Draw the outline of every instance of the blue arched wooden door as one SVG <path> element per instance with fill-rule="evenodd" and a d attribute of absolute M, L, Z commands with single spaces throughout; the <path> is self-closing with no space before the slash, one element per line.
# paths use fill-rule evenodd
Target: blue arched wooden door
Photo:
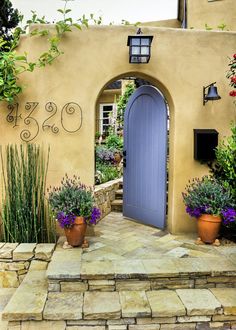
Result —
<path fill-rule="evenodd" d="M 165 101 L 159 90 L 152 86 L 140 86 L 133 94 L 130 98 L 125 111 L 124 128 L 124 187 L 123 212 L 124 216 L 138 220 L 143 223 L 152 225 L 163 229 L 165 225 L 166 203 L 166 168 L 167 146 L 167 109 Z"/>

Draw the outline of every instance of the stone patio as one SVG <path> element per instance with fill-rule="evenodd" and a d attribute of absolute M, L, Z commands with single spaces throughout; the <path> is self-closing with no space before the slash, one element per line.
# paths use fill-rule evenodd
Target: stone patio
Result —
<path fill-rule="evenodd" d="M 158 260 L 164 257 L 185 258 L 213 258 L 223 256 L 235 258 L 236 254 L 236 244 L 231 244 L 218 247 L 210 245 L 195 245 L 196 234 L 180 235 L 177 236 L 150 226 L 146 226 L 137 222 L 129 220 L 123 217 L 121 213 L 112 212 L 95 226 L 95 237 L 89 237 L 89 241 L 90 245 L 88 249 L 84 249 L 82 255 L 82 261 L 109 260 L 122 260 L 153 259 Z"/>
<path fill-rule="evenodd" d="M 95 236 L 88 238 L 90 245 L 88 249 L 75 248 L 66 250 L 62 248 L 65 238 L 61 237 L 53 254 L 51 261 L 46 269 L 37 270 L 30 267 L 29 271 L 19 288 L 15 292 L 3 312 L 3 320 L 9 320 L 8 330 L 32 330 L 36 329 L 67 330 L 179 330 L 236 329 L 236 245 L 230 244 L 218 247 L 207 245 L 195 245 L 196 236 L 173 236 L 166 232 L 125 219 L 120 213 L 111 213 L 95 227 Z"/>

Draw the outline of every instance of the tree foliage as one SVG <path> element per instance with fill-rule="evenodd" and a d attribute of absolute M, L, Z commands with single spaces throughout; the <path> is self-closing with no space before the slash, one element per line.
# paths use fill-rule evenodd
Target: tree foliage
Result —
<path fill-rule="evenodd" d="M 12 29 L 16 27 L 19 24 L 20 20 L 20 15 L 18 10 L 12 7 L 12 3 L 8 0 L 1 0 L 0 5 L 0 38 L 2 38 L 6 43 L 2 44 L 0 48 L 1 51 L 6 50 L 10 47 L 10 44 L 13 38 L 12 31 Z"/>

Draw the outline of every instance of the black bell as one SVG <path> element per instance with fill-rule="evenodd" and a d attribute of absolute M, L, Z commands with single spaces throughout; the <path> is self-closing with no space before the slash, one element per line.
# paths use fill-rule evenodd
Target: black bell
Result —
<path fill-rule="evenodd" d="M 206 87 L 203 87 L 203 105 L 205 105 L 205 103 L 211 100 L 214 101 L 212 100 L 217 100 L 221 99 L 221 98 L 218 93 L 217 91 L 217 87 L 213 85 L 216 83 L 213 83 Z M 207 95 L 205 92 L 208 87 L 208 90 Z"/>

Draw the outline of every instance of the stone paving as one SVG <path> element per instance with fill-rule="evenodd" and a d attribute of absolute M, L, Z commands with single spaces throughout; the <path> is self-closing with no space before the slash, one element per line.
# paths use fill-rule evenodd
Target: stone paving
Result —
<path fill-rule="evenodd" d="M 112 212 L 95 226 L 95 237 L 89 237 L 89 248 L 83 250 L 82 261 L 109 260 L 126 260 L 149 259 L 160 259 L 165 257 L 182 258 L 214 258 L 222 256 L 222 255 L 233 259 L 236 255 L 236 244 L 217 247 L 210 245 L 195 245 L 196 234 L 180 235 L 172 235 L 164 231 L 129 220 L 123 217 L 121 213 Z"/>
<path fill-rule="evenodd" d="M 221 330 L 236 329 L 236 245 L 231 244 L 218 247 L 207 245 L 195 245 L 196 235 L 181 236 L 171 235 L 166 232 L 134 222 L 124 218 L 118 213 L 112 213 L 95 226 L 95 236 L 88 238 L 90 245 L 87 249 L 76 248 L 63 250 L 64 237 L 60 239 L 47 269 L 37 269 L 32 261 L 29 271 L 3 311 L 3 320 L 9 320 L 8 330 L 36 330 L 40 329 L 63 330 L 190 330 L 206 330 L 210 329 Z M 6 322 L 0 328 L 5 330 Z"/>

